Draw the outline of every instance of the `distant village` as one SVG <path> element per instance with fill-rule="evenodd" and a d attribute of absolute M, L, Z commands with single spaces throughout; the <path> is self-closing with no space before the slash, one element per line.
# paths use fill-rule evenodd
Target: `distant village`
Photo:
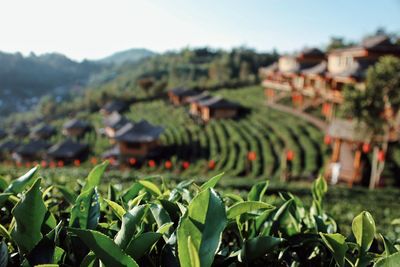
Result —
<path fill-rule="evenodd" d="M 284 97 L 290 97 L 292 106 L 300 113 L 310 107 L 321 109 L 327 127 L 323 129 L 326 133 L 324 143 L 333 147 L 329 168 L 326 169 L 326 175 L 353 183 L 360 180 L 363 166 L 362 161 L 363 155 L 370 150 L 369 143 L 373 141 L 367 129 L 362 129 L 352 120 L 336 118 L 337 107 L 343 104 L 343 87 L 350 84 L 361 89 L 365 86 L 366 70 L 383 56 L 390 55 L 400 57 L 400 46 L 392 43 L 387 35 L 377 35 L 365 39 L 353 47 L 332 50 L 327 54 L 316 48 L 305 49 L 296 55 L 282 55 L 276 63 L 259 69 L 259 74 L 265 93 L 266 101 L 271 107 Z M 108 137 L 112 147 L 101 155 L 94 155 L 105 159 L 109 159 L 120 164 L 129 164 L 130 162 L 157 157 L 160 152 L 160 144 L 159 139 L 164 129 L 145 120 L 134 122 L 127 119 L 123 114 L 129 104 L 119 100 L 115 100 L 108 103 L 99 110 L 103 117 L 103 129 L 94 129 L 89 122 L 76 119 L 68 120 L 60 130 L 44 124 L 32 129 L 24 124 L 16 125 L 10 132 L 0 131 L 0 155 L 3 160 L 21 165 L 37 162 L 59 166 L 70 164 L 78 165 L 90 157 L 90 147 L 81 141 L 84 135 L 92 131 Z M 248 111 L 239 104 L 218 96 L 212 95 L 209 91 L 179 88 L 167 91 L 169 102 L 175 106 L 186 106 L 191 117 L 200 124 L 205 124 L 214 119 L 232 119 L 240 117 Z M 51 145 L 47 140 L 58 131 L 61 131 L 66 140 Z M 392 127 L 389 141 L 398 141 L 399 127 Z M 23 143 L 19 141 L 29 136 L 29 142 Z"/>

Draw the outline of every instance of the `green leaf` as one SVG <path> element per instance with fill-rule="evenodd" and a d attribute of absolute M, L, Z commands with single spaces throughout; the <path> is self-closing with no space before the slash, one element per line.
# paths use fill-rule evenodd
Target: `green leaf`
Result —
<path fill-rule="evenodd" d="M 400 262 L 400 252 L 397 252 L 387 257 L 381 258 L 383 259 L 378 260 L 374 266 L 375 267 L 398 267 Z"/>
<path fill-rule="evenodd" d="M 252 263 L 250 262 L 254 260 L 264 256 L 267 252 L 269 252 L 275 248 L 277 246 L 283 242 L 283 239 L 269 236 L 260 236 L 245 241 L 243 247 L 241 251 L 241 257 L 246 260 L 247 263 Z"/>
<path fill-rule="evenodd" d="M 130 200 L 136 197 L 140 191 L 141 189 L 142 191 L 143 187 L 141 184 L 134 182 L 132 185 L 122 196 L 123 201 L 126 203 Z"/>
<path fill-rule="evenodd" d="M 164 234 L 168 232 L 169 230 L 174 224 L 173 222 L 169 222 L 171 223 L 166 223 L 160 227 L 158 228 L 157 233 Z"/>
<path fill-rule="evenodd" d="M 162 195 L 162 193 L 158 187 L 153 183 L 149 181 L 145 180 L 142 180 L 137 182 L 142 185 L 146 190 L 157 197 Z"/>
<path fill-rule="evenodd" d="M 374 237 L 376 229 L 374 220 L 372 216 L 369 212 L 364 211 L 355 217 L 352 223 L 352 230 L 355 237 L 358 245 L 360 246 L 362 251 L 368 251 L 374 239 Z"/>
<path fill-rule="evenodd" d="M 34 183 L 35 180 L 34 179 L 38 170 L 39 170 L 39 166 L 37 166 L 33 168 L 25 174 L 17 179 L 11 182 L 12 183 L 8 186 L 4 192 L 5 193 L 11 193 L 16 194 L 20 193 L 27 187 Z"/>
<path fill-rule="evenodd" d="M 397 252 L 398 252 L 398 251 L 390 241 L 385 237 L 381 234 L 378 235 L 381 237 L 381 238 L 384 244 L 385 251 L 384 252 L 386 256 L 392 255 L 393 254 Z"/>
<path fill-rule="evenodd" d="M 142 222 L 143 219 L 147 211 L 148 207 L 147 205 L 139 205 L 130 210 L 131 211 L 126 212 L 122 218 L 122 223 L 121 228 L 114 238 L 116 244 L 123 249 L 125 249 L 134 236 L 135 233 Z"/>
<path fill-rule="evenodd" d="M 84 186 L 81 191 L 82 192 L 93 188 L 99 185 L 100 183 L 101 178 L 103 175 L 109 163 L 108 161 L 104 161 L 103 163 L 99 164 L 92 169 L 87 178 Z"/>
<path fill-rule="evenodd" d="M 141 234 L 131 240 L 127 247 L 126 246 L 125 252 L 134 259 L 137 260 L 149 253 L 149 251 L 152 247 L 162 236 L 162 234 L 154 232 L 148 232 Z"/>
<path fill-rule="evenodd" d="M 200 261 L 199 256 L 197 250 L 192 241 L 191 236 L 189 236 L 188 239 L 188 248 L 190 260 L 190 266 L 193 267 L 200 267 Z"/>
<path fill-rule="evenodd" d="M 122 266 L 134 267 L 139 265 L 129 256 L 125 253 L 123 251 L 120 247 L 116 245 L 112 239 L 105 235 L 99 232 L 91 230 L 86 230 L 70 228 L 69 231 L 77 235 L 89 249 L 93 251 L 98 258 L 107 266 L 124 267 Z"/>
<path fill-rule="evenodd" d="M 121 206 L 117 203 L 113 201 L 105 199 L 104 200 L 110 207 L 116 216 L 121 220 L 124 215 L 126 212 L 126 210 Z"/>
<path fill-rule="evenodd" d="M 92 188 L 88 190 L 81 193 L 78 197 L 76 201 L 74 206 L 72 207 L 70 221 L 70 226 L 72 227 L 84 229 L 95 229 L 98 223 L 100 215 L 100 206 L 98 198 L 97 190 L 96 188 Z"/>
<path fill-rule="evenodd" d="M 328 234 L 320 233 L 320 235 L 323 241 L 329 250 L 331 251 L 336 262 L 340 267 L 344 267 L 345 265 L 345 256 L 348 249 L 348 246 L 345 241 L 346 238 L 342 235 L 337 233 L 333 234 Z"/>
<path fill-rule="evenodd" d="M 3 191 L 8 187 L 8 182 L 2 177 L 0 177 L 0 191 L 4 192 Z"/>
<path fill-rule="evenodd" d="M 260 182 L 252 186 L 250 192 L 248 193 L 248 197 L 247 197 L 249 201 L 262 201 L 262 199 L 268 187 L 269 183 L 269 181 L 264 181 L 266 182 Z"/>
<path fill-rule="evenodd" d="M 56 186 L 56 187 L 62 194 L 65 200 L 72 205 L 74 204 L 77 198 L 77 196 L 74 192 L 67 188 L 63 186 Z"/>
<path fill-rule="evenodd" d="M 0 236 L 1 236 L 11 241 L 12 239 L 8 231 L 7 230 L 4 226 L 0 224 Z"/>
<path fill-rule="evenodd" d="M 41 228 L 47 211 L 46 207 L 42 198 L 42 194 L 40 188 L 41 179 L 37 179 L 30 189 L 23 195 L 21 199 L 12 210 L 12 213 L 16 221 L 16 225 L 11 235 L 22 253 L 25 254 L 29 252 L 39 243 L 42 238 Z"/>
<path fill-rule="evenodd" d="M 4 267 L 8 266 L 8 257 L 9 257 L 7 245 L 3 242 L 5 241 L 1 241 L 0 244 L 0 267 Z"/>
<path fill-rule="evenodd" d="M 194 247 L 198 254 L 200 259 L 201 266 L 208 267 L 213 263 L 214 257 L 218 249 L 222 233 L 227 223 L 225 207 L 221 199 L 213 189 L 209 188 L 203 191 L 202 191 L 191 201 L 185 214 L 182 218 L 177 229 L 178 253 L 179 259 L 181 266 L 190 266 L 192 262 L 190 255 L 188 240 L 190 235 Z"/>
<path fill-rule="evenodd" d="M 96 261 L 96 256 L 93 252 L 89 252 L 82 261 L 80 265 L 80 267 L 93 267 L 94 265 L 95 259 Z"/>
<path fill-rule="evenodd" d="M 229 207 L 227 211 L 227 215 L 228 219 L 233 219 L 240 215 L 244 213 L 262 209 L 272 209 L 275 207 L 271 205 L 263 202 L 255 201 L 246 201 L 244 202 L 240 202 L 236 203 L 230 207 Z"/>
<path fill-rule="evenodd" d="M 206 182 L 204 183 L 203 184 L 200 188 L 201 191 L 205 190 L 209 188 L 214 188 L 216 184 L 217 184 L 224 174 L 224 172 L 221 173 L 213 177 Z"/>

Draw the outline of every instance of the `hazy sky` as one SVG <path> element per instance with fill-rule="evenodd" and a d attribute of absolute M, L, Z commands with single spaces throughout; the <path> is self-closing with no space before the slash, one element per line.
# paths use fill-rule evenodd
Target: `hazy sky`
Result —
<path fill-rule="evenodd" d="M 19 51 L 26 54 L 32 51 L 36 53 L 59 52 L 75 59 L 94 59 L 103 57 L 117 51 L 135 47 L 143 47 L 159 52 L 188 46 L 193 47 L 206 45 L 219 48 L 230 48 L 236 46 L 245 45 L 264 52 L 276 48 L 280 51 L 290 51 L 307 46 L 320 46 L 326 44 L 331 36 L 343 36 L 349 39 L 356 40 L 380 26 L 384 27 L 389 31 L 400 33 L 400 0 L 216 0 L 112 0 L 0 0 L 0 51 L 13 52 Z"/>

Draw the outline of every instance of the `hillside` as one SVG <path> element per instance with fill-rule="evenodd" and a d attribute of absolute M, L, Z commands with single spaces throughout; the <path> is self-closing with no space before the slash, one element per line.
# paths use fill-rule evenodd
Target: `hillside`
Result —
<path fill-rule="evenodd" d="M 32 53 L 28 56 L 24 56 L 19 53 L 12 54 L 0 52 L 0 113 L 4 115 L 14 112 L 21 111 L 25 111 L 38 102 L 40 97 L 49 93 L 56 93 L 61 96 L 67 93 L 72 86 L 84 85 L 89 76 L 103 68 L 99 64 L 87 61 L 79 62 L 74 61 L 61 54 L 52 53 L 38 56 Z"/>
<path fill-rule="evenodd" d="M 128 50 L 118 52 L 104 58 L 96 61 L 96 62 L 110 64 L 121 65 L 125 63 L 129 63 L 136 62 L 142 59 L 156 55 L 157 54 L 147 49 L 139 48 L 133 48 Z"/>

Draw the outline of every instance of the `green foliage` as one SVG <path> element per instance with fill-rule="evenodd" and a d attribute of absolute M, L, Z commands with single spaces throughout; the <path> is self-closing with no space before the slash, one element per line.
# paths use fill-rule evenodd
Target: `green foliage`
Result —
<path fill-rule="evenodd" d="M 63 201 L 64 195 L 57 187 L 41 190 L 42 179 L 35 180 L 32 186 L 25 189 L 20 193 L 8 193 L 6 201 L 1 202 L 0 247 L 0 263 L 14 266 L 27 265 L 97 266 L 101 264 L 108 266 L 163 266 L 167 265 L 196 266 L 228 265 L 267 266 L 328 266 L 334 262 L 338 266 L 395 266 L 399 253 L 395 245 L 381 234 L 377 240 L 375 223 L 371 215 L 364 211 L 354 218 L 352 226 L 352 236 L 346 237 L 336 231 L 336 223 L 325 211 L 322 204 L 328 186 L 322 177 L 315 180 L 312 187 L 312 204 L 309 210 L 299 198 L 287 192 L 280 192 L 280 199 L 270 203 L 270 196 L 264 197 L 268 182 L 261 182 L 254 185 L 248 195 L 247 201 L 215 189 L 220 176 L 214 176 L 200 187 L 191 181 L 185 181 L 170 188 L 168 182 L 159 187 L 154 177 L 140 180 L 124 191 L 113 189 L 109 196 L 112 200 L 103 200 L 96 187 L 101 185 L 100 178 L 105 170 L 104 165 L 98 165 L 81 185 L 91 185 L 87 190 L 77 187 L 74 192 L 78 197 Z M 16 198 L 16 203 L 7 198 Z"/>

